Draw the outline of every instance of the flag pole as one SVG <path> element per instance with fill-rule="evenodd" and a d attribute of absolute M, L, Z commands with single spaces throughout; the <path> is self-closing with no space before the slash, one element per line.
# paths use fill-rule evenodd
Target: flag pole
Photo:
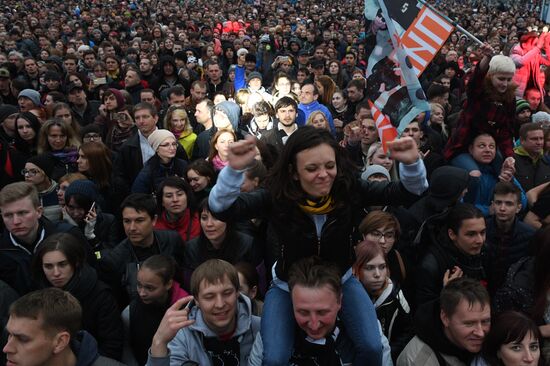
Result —
<path fill-rule="evenodd" d="M 424 5 L 432 11 L 440 16 L 450 23 L 457 29 L 462 33 L 480 45 L 481 45 L 485 44 L 479 39 L 461 26 L 454 20 L 447 16 L 431 5 L 424 0 L 416 0 L 420 3 Z"/>

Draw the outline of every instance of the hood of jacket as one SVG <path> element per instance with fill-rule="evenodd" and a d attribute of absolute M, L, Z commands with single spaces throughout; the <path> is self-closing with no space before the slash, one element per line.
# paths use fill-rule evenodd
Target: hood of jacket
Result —
<path fill-rule="evenodd" d="M 76 366 L 90 366 L 98 359 L 99 355 L 98 350 L 97 343 L 94 337 L 89 333 L 85 331 L 79 331 L 76 336 L 74 340 L 71 341 L 71 348 L 77 359 Z"/>
<path fill-rule="evenodd" d="M 520 145 L 514 148 L 514 153 L 518 154 L 517 155 L 530 158 L 533 163 L 535 164 L 539 159 L 543 157 L 543 151 L 541 151 L 539 155 L 534 159 L 533 158 L 525 149 L 524 147 Z"/>

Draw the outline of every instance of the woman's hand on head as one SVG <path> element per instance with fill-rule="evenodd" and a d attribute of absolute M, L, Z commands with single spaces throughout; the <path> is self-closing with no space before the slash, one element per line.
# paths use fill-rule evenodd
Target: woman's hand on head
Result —
<path fill-rule="evenodd" d="M 256 149 L 256 139 L 253 135 L 248 135 L 244 140 L 240 140 L 233 143 L 229 146 L 228 159 L 228 165 L 232 168 L 236 170 L 243 170 L 249 167 L 253 162 L 257 154 Z"/>
<path fill-rule="evenodd" d="M 416 162 L 420 157 L 417 145 L 413 138 L 409 137 L 403 137 L 387 143 L 387 146 L 391 157 L 395 160 L 400 162 L 404 164 L 411 164 Z"/>

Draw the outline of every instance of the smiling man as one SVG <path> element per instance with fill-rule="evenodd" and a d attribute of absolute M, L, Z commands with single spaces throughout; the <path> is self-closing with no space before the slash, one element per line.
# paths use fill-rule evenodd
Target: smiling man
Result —
<path fill-rule="evenodd" d="M 185 303 L 192 299 L 191 297 L 182 298 L 172 305 L 166 313 L 153 339 L 147 364 L 151 366 L 177 365 L 247 365 L 249 356 L 254 339 L 260 328 L 260 318 L 252 315 L 250 299 L 239 293 L 239 283 L 237 270 L 229 263 L 218 259 L 212 259 L 201 264 L 193 273 L 191 280 L 191 292 L 195 300 L 184 307 Z"/>
<path fill-rule="evenodd" d="M 478 281 L 467 278 L 460 278 L 450 281 L 441 293 L 439 301 L 428 303 L 418 309 L 416 321 L 416 335 L 407 345 L 397 360 L 397 366 L 422 365 L 426 366 L 447 365 L 465 365 L 475 364 L 475 360 L 482 347 L 483 342 L 490 329 L 491 319 L 490 298 L 486 290 Z"/>
<path fill-rule="evenodd" d="M 336 268 L 317 257 L 308 257 L 294 264 L 289 271 L 289 278 L 288 283 L 292 299 L 292 309 L 295 319 L 296 335 L 289 365 L 343 365 L 352 364 L 355 356 L 355 350 L 352 342 L 342 322 L 338 316 L 342 305 L 342 290 L 341 279 Z M 261 336 L 257 336 L 249 361 L 249 366 L 261 366 L 263 359 L 263 344 Z M 391 364 L 390 348 L 386 338 L 379 329 L 382 343 L 384 348 L 382 365 Z"/>

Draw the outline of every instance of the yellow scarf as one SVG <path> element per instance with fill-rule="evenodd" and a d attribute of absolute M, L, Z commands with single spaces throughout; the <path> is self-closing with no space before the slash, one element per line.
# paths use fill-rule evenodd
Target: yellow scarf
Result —
<path fill-rule="evenodd" d="M 328 214 L 330 212 L 334 209 L 334 200 L 330 194 L 326 196 L 322 197 L 317 201 L 306 199 L 304 204 L 299 204 L 300 208 L 307 214 L 316 215 Z"/>

